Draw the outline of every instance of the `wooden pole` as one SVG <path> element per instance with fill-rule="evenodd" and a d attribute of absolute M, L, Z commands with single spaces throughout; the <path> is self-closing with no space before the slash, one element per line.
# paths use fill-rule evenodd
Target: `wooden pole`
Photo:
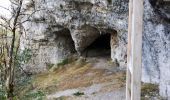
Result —
<path fill-rule="evenodd" d="M 127 70 L 126 75 L 127 73 L 126 78 L 126 100 L 131 100 L 131 76 L 130 67 L 129 69 L 130 65 L 129 65 L 131 61 L 130 62 L 131 50 L 131 36 L 132 22 L 132 8 L 133 10 L 132 6 L 133 8 L 132 3 L 133 3 L 132 0 L 129 0 L 129 17 L 128 32 L 128 45 L 127 49 L 128 47 L 127 52 Z"/>
<path fill-rule="evenodd" d="M 143 0 L 130 0 L 129 3 L 129 17 L 128 34 L 128 41 L 127 62 L 127 73 L 126 90 L 126 100 L 140 100 L 141 94 L 141 70 L 142 48 L 142 35 L 143 17 Z"/>

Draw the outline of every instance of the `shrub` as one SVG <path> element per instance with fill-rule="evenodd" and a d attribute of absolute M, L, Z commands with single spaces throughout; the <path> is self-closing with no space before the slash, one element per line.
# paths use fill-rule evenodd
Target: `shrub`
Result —
<path fill-rule="evenodd" d="M 0 100 L 7 100 L 5 91 L 0 87 Z"/>
<path fill-rule="evenodd" d="M 69 63 L 69 59 L 67 58 L 63 60 L 56 65 L 58 66 L 63 66 Z"/>
<path fill-rule="evenodd" d="M 146 83 L 142 85 L 141 90 L 141 95 L 143 96 L 147 95 L 151 96 L 155 96 L 155 94 L 159 93 L 159 89 L 158 85 L 149 83 Z"/>
<path fill-rule="evenodd" d="M 54 65 L 55 64 L 47 63 L 47 68 L 48 70 L 52 68 Z"/>
<path fill-rule="evenodd" d="M 84 95 L 84 92 L 77 92 L 72 95 L 79 96 Z"/>
<path fill-rule="evenodd" d="M 45 93 L 44 93 L 41 91 L 31 91 L 33 92 L 29 92 L 29 93 L 25 95 L 24 100 L 43 100 L 44 97 L 45 99 Z"/>

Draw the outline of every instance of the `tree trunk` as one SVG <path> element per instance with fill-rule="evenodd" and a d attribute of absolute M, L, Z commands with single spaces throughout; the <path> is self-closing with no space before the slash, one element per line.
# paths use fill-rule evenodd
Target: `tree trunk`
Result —
<path fill-rule="evenodd" d="M 14 50 L 15 41 L 16 35 L 15 37 L 16 34 L 15 33 L 16 29 L 14 28 L 12 31 L 13 35 L 12 36 L 11 47 L 10 52 L 10 56 L 8 65 L 7 74 L 6 86 L 7 96 L 8 100 L 12 100 L 14 95 L 13 96 L 14 86 L 14 58 L 13 60 L 14 56 L 13 58 Z"/>

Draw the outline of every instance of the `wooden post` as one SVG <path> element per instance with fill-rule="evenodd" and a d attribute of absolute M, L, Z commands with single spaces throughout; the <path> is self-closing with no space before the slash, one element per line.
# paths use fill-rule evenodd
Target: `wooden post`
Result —
<path fill-rule="evenodd" d="M 142 48 L 142 35 L 143 17 L 143 0 L 130 0 L 129 3 L 129 17 L 128 34 L 128 40 L 127 61 L 127 72 L 126 89 L 126 100 L 140 100 L 141 94 L 141 70 Z"/>

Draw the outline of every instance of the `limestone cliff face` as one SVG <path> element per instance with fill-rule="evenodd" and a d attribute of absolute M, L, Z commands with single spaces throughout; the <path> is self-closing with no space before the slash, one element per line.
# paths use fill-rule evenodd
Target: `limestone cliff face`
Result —
<path fill-rule="evenodd" d="M 36 12 L 31 22 L 24 23 L 25 30 L 28 34 L 24 34 L 21 40 L 21 49 L 30 48 L 32 49 L 32 58 L 28 64 L 23 67 L 28 70 L 37 72 L 46 70 L 47 64 L 55 64 L 68 57 L 74 54 L 82 55 L 85 51 L 96 39 L 105 34 L 110 34 L 111 36 L 110 44 L 111 48 L 111 56 L 112 60 L 118 62 L 121 67 L 126 65 L 126 52 L 127 38 L 128 16 L 128 0 L 36 0 L 34 6 L 30 9 L 41 9 L 40 11 Z M 142 79 L 144 82 L 148 82 L 160 84 L 160 94 L 165 97 L 169 97 L 170 100 L 170 94 L 168 94 L 170 91 L 170 50 L 170 17 L 169 6 L 163 3 L 158 0 L 144 0 L 144 18 L 143 41 L 143 72 Z"/>
<path fill-rule="evenodd" d="M 35 13 L 34 17 L 31 22 L 24 24 L 25 30 L 27 31 L 27 35 L 23 37 L 25 37 L 22 42 L 24 48 L 32 46 L 31 48 L 35 55 L 32 59 L 34 63 L 32 66 L 40 70 L 45 69 L 45 63 L 56 63 L 61 60 L 71 55 L 72 51 L 76 50 L 79 55 L 82 55 L 85 49 L 91 44 L 99 37 L 103 34 L 110 34 L 117 38 L 117 43 L 111 46 L 112 50 L 112 54 L 111 58 L 114 60 L 119 62 L 121 66 L 125 66 L 126 56 L 127 32 L 128 1 L 126 0 L 122 0 L 122 2 L 114 1 L 113 3 L 106 0 L 35 0 L 35 6 L 31 9 L 43 9 Z"/>
<path fill-rule="evenodd" d="M 143 76 L 142 78 L 144 82 L 147 82 L 158 83 L 160 88 L 160 94 L 163 96 L 168 98 L 168 100 L 170 99 L 170 93 L 169 95 L 170 89 L 170 83 L 169 85 L 170 79 L 167 77 L 170 77 L 170 72 L 169 67 L 170 69 L 170 62 L 169 64 L 170 58 L 170 20 L 169 22 L 170 17 L 169 14 L 170 16 L 169 10 L 168 10 L 170 6 L 166 3 L 160 3 L 159 0 L 156 0 L 155 2 L 152 1 L 154 0 L 150 0 L 150 2 L 147 2 L 147 0 L 145 0 L 144 7 L 144 23 L 143 42 Z M 155 3 L 156 1 L 158 2 L 156 4 Z"/>

